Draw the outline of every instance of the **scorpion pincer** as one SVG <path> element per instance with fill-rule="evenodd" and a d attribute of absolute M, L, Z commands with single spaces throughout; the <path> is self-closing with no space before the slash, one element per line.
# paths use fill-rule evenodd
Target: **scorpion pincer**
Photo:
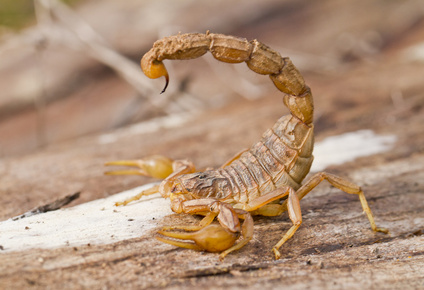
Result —
<path fill-rule="evenodd" d="M 251 240 L 254 232 L 252 215 L 277 216 L 287 211 L 293 225 L 272 248 L 276 259 L 280 258 L 279 248 L 292 237 L 303 221 L 299 201 L 323 180 L 327 180 L 331 185 L 347 193 L 358 195 L 363 209 L 367 216 L 373 231 L 387 233 L 387 229 L 376 226 L 372 212 L 360 187 L 345 179 L 325 172 L 317 173 L 303 183 L 302 182 L 309 172 L 313 159 L 312 153 L 314 144 L 313 123 L 313 100 L 311 92 L 298 70 L 287 57 L 281 57 L 279 53 L 256 40 L 250 41 L 242 38 L 206 32 L 206 34 L 190 33 L 167 37 L 155 42 L 152 49 L 145 54 L 141 61 L 141 68 L 148 78 L 158 78 L 164 76 L 166 80 L 165 90 L 169 81 L 168 73 L 162 61 L 166 59 L 177 59 L 181 60 L 198 58 L 208 51 L 219 61 L 230 63 L 238 63 L 245 62 L 252 71 L 262 75 L 268 75 L 278 90 L 285 94 L 283 101 L 291 113 L 280 118 L 273 127 L 265 132 L 260 140 L 249 149 L 242 151 L 218 169 L 198 172 L 192 162 L 185 160 L 174 160 L 161 156 L 153 156 L 133 161 L 124 160 L 106 163 L 106 165 L 122 165 L 139 167 L 134 170 L 111 171 L 106 174 L 139 174 L 164 179 L 159 185 L 136 196 L 115 205 L 124 205 L 143 196 L 158 192 L 165 198 L 169 198 L 173 212 L 205 215 L 198 226 L 170 226 L 159 231 L 158 240 L 180 247 L 213 252 L 221 252 L 220 259 L 232 252 L 241 248 Z M 220 223 L 213 223 L 215 219 Z"/>

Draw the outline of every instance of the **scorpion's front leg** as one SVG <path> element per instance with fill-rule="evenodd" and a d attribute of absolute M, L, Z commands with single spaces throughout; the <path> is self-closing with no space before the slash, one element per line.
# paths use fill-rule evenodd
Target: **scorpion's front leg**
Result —
<path fill-rule="evenodd" d="M 183 198 L 176 197 L 172 202 L 172 210 L 178 213 L 201 214 L 206 214 L 205 218 L 201 221 L 199 226 L 191 226 L 167 227 L 158 233 L 163 236 L 158 236 L 157 240 L 177 246 L 197 250 L 205 250 L 211 252 L 222 252 L 220 256 L 221 261 L 230 252 L 240 249 L 249 242 L 253 235 L 253 220 L 250 214 L 246 211 L 239 209 L 235 209 L 229 204 L 212 199 L 183 200 Z M 211 224 L 216 217 L 220 224 Z M 240 225 L 239 218 L 245 221 Z M 241 239 L 236 243 L 239 238 L 241 234 Z M 175 231 L 176 229 L 181 231 Z"/>

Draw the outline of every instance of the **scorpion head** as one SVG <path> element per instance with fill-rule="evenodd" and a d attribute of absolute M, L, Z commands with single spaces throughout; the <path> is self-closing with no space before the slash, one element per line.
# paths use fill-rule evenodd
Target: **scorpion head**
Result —
<path fill-rule="evenodd" d="M 232 191 L 231 186 L 227 178 L 219 174 L 219 172 L 210 170 L 211 171 L 199 172 L 182 175 L 175 179 L 171 187 L 170 188 L 170 192 L 174 194 L 189 194 L 196 198 L 211 198 L 222 199 L 230 195 Z"/>

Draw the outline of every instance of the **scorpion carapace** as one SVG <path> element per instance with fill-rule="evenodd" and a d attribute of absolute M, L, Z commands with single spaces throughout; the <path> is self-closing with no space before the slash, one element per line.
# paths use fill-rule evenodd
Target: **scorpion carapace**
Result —
<path fill-rule="evenodd" d="M 289 59 L 256 40 L 250 41 L 242 38 L 206 32 L 206 34 L 190 33 L 167 37 L 154 43 L 153 48 L 144 55 L 141 61 L 142 70 L 149 78 L 158 78 L 164 76 L 166 79 L 165 92 L 169 79 L 168 73 L 162 61 L 166 59 L 191 59 L 199 57 L 209 51 L 218 60 L 229 63 L 246 63 L 250 69 L 259 74 L 268 75 L 277 88 L 284 93 L 284 104 L 290 109 L 290 114 L 280 118 L 273 127 L 264 133 L 261 140 L 248 149 L 236 155 L 218 169 L 196 172 L 195 166 L 188 160 L 172 160 L 162 156 L 153 156 L 134 161 L 119 161 L 106 163 L 109 165 L 123 165 L 139 167 L 135 170 L 112 171 L 107 174 L 139 174 L 161 178 L 165 178 L 161 184 L 117 205 L 124 205 L 145 195 L 151 194 L 159 191 L 163 197 L 170 198 L 172 210 L 177 213 L 199 214 L 205 216 L 198 226 L 167 227 L 160 231 L 157 238 L 164 242 L 181 247 L 220 253 L 221 260 L 229 253 L 246 245 L 253 235 L 253 220 L 251 215 L 278 216 L 287 210 L 293 225 L 273 248 L 276 259 L 280 257 L 279 249 L 296 231 L 302 222 L 301 211 L 299 201 L 323 180 L 327 180 L 333 186 L 349 194 L 357 194 L 373 230 L 386 233 L 387 229 L 377 227 L 363 192 L 360 187 L 343 178 L 324 172 L 315 174 L 302 185 L 303 180 L 309 172 L 313 159 L 313 101 L 311 91 L 305 84 L 303 77 Z M 213 223 L 216 218 L 220 224 Z"/>

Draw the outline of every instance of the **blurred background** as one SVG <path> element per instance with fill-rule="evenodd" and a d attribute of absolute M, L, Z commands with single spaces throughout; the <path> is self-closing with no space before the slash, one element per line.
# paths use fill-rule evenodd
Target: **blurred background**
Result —
<path fill-rule="evenodd" d="M 181 32 L 212 32 L 230 34 L 261 41 L 291 59 L 304 75 L 312 88 L 321 94 L 317 107 L 317 126 L 325 126 L 326 118 L 319 118 L 325 109 L 326 91 L 320 91 L 320 82 L 337 81 L 344 96 L 337 104 L 345 108 L 357 104 L 354 91 L 372 88 L 386 101 L 402 103 L 406 92 L 415 92 L 420 74 L 411 71 L 411 76 L 395 72 L 392 66 L 386 69 L 391 71 L 384 80 L 377 75 L 362 76 L 369 81 L 362 87 L 342 87 L 344 76 L 355 69 L 361 77 L 361 68 L 370 67 L 394 58 L 403 62 L 422 62 L 424 58 L 424 6 L 422 0 L 368 0 L 346 1 L 328 0 L 318 1 L 296 0 L 212 1 L 186 0 L 177 1 L 169 0 L 154 1 L 140 0 L 74 0 L 2 0 L 0 11 L 0 158 L 25 154 L 46 146 L 88 134 L 106 132 L 125 125 L 177 114 L 190 115 L 236 103 L 242 100 L 255 100 L 276 91 L 268 79 L 254 74 L 243 64 L 233 66 L 219 63 L 209 55 L 188 64 L 183 62 L 167 62 L 172 79 L 167 94 L 159 95 L 165 80 L 148 80 L 139 70 L 139 60 L 157 39 Z"/>

